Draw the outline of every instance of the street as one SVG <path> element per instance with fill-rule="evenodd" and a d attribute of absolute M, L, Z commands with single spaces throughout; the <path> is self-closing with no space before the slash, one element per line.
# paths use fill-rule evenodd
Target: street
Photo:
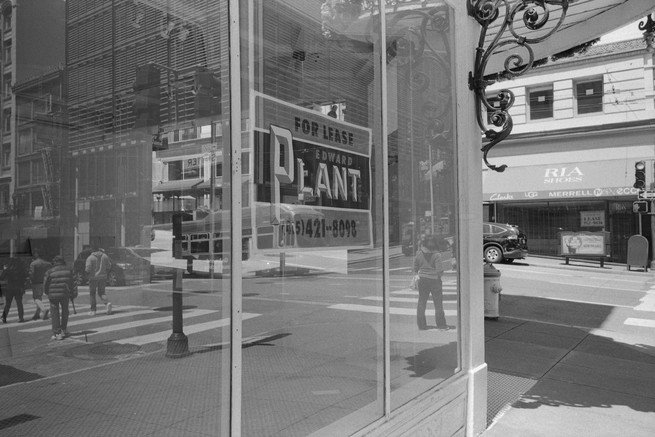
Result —
<path fill-rule="evenodd" d="M 321 428 L 311 420 L 319 411 L 338 427 L 341 420 L 364 423 L 379 415 L 383 404 L 378 394 L 382 383 L 375 359 L 382 355 L 382 266 L 376 257 L 348 264 L 348 274 L 310 274 L 299 276 L 251 276 L 243 280 L 243 395 L 244 435 L 276 435 L 307 435 Z M 185 278 L 183 282 L 184 333 L 188 336 L 190 356 L 179 359 L 166 358 L 167 341 L 171 333 L 171 280 L 106 289 L 114 308 L 113 314 L 88 315 L 88 287 L 82 287 L 68 326 L 71 336 L 63 341 L 50 341 L 50 323 L 42 320 L 16 324 L 16 309 L 11 310 L 8 324 L 0 326 L 0 399 L 5 403 L 25 395 L 28 386 L 35 397 L 57 381 L 66 381 L 79 376 L 111 388 L 113 377 L 104 376 L 107 369 L 125 369 L 119 373 L 139 376 L 139 383 L 111 394 L 117 399 L 154 389 L 145 381 L 156 381 L 156 385 L 170 383 L 156 374 L 153 368 L 177 373 L 185 367 L 203 371 L 216 389 L 212 398 L 219 402 L 224 393 L 229 355 L 229 298 L 227 279 Z M 501 272 L 500 322 L 488 321 L 487 327 L 501 326 L 506 321 L 532 321 L 600 332 L 626 344 L 655 346 L 655 304 L 655 283 L 651 273 L 579 267 L 544 266 L 528 261 L 496 265 Z M 390 320 L 392 383 L 392 404 L 401 405 L 425 390 L 425 378 L 435 383 L 447 379 L 457 371 L 457 329 L 445 332 L 436 330 L 418 331 L 416 327 L 417 292 L 408 288 L 413 257 L 397 256 L 390 258 Z M 457 278 L 455 270 L 444 273 L 444 307 L 448 325 L 457 326 Z M 180 387 L 177 402 L 195 403 L 208 396 L 207 390 L 192 384 Z M 25 319 L 29 320 L 35 309 L 27 294 L 25 298 Z M 430 301 L 427 312 L 429 324 L 435 312 Z M 226 423 L 223 417 L 212 417 L 213 425 Z M 495 361 L 494 351 L 488 351 L 490 363 Z M 25 436 L 35 430 L 25 426 Z"/>

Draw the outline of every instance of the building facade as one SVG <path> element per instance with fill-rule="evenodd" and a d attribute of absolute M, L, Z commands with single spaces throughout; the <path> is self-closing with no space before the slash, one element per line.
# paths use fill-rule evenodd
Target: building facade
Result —
<path fill-rule="evenodd" d="M 53 77 L 52 72 L 62 67 L 64 58 L 64 1 L 5 1 L 0 5 L 1 23 L 1 53 L 0 100 L 2 108 L 0 176 L 0 253 L 5 257 L 14 252 L 29 253 L 30 242 L 33 236 L 43 240 L 45 227 L 53 229 L 51 219 L 54 213 L 44 208 L 46 198 L 39 191 L 47 186 L 43 161 L 40 157 L 40 151 L 49 140 L 50 132 L 43 135 L 43 143 L 23 136 L 24 144 L 29 141 L 29 146 L 20 147 L 19 142 L 18 125 L 26 120 L 18 114 L 18 105 L 22 104 L 17 98 L 18 93 L 12 88 L 17 85 L 25 85 L 17 92 L 22 93 L 28 87 L 37 87 L 26 92 L 31 95 L 42 93 L 41 98 L 47 98 L 46 94 L 50 94 L 55 98 L 61 95 L 53 81 L 61 83 L 61 78 Z M 17 216 L 32 220 L 31 224 L 23 225 Z M 38 129 L 43 131 L 48 120 L 40 120 Z M 24 226 L 41 230 L 20 233 Z M 60 140 L 55 149 L 64 145 Z M 26 118 L 33 119 L 33 111 Z M 42 217 L 50 223 L 42 222 Z"/>
<path fill-rule="evenodd" d="M 481 261 L 482 189 L 475 87 L 485 81 L 476 64 L 476 45 L 494 18 L 488 1 L 228 0 L 69 0 L 65 1 L 62 139 L 58 171 L 38 181 L 47 188 L 59 187 L 59 202 L 44 199 L 41 211 L 58 209 L 59 254 L 77 271 L 77 311 L 65 339 L 40 347 L 48 326 L 7 325 L 0 336 L 1 364 L 18 369 L 15 383 L 49 378 L 12 398 L 0 390 L 2 404 L 54 399 L 70 416 L 21 419 L 11 427 L 28 435 L 46 422 L 51 435 L 86 434 L 157 435 L 474 436 L 486 429 L 487 370 L 484 358 L 483 278 Z M 423 293 L 410 289 L 414 259 L 401 253 L 405 235 L 412 244 L 427 233 L 437 241 L 439 280 L 429 281 L 436 292 L 426 310 Z M 107 288 L 106 315 L 95 305 L 84 272 L 89 245 L 113 256 L 109 275 L 126 280 Z M 12 98 L 33 106 L 47 96 L 48 74 L 16 88 Z M 648 9 L 641 0 L 629 0 L 621 20 L 635 19 Z M 36 168 L 46 155 L 34 150 L 15 159 Z M 551 46 L 538 46 L 541 54 L 575 42 L 559 36 Z M 589 29 L 585 6 L 574 1 L 575 17 Z M 12 219 L 25 228 L 34 227 L 33 219 L 20 214 Z M 23 124 L 14 126 L 19 143 L 33 121 Z M 24 184 L 23 195 L 33 196 L 39 184 Z M 514 8 L 519 17 L 531 18 L 533 12 Z"/>
<path fill-rule="evenodd" d="M 644 38 L 590 46 L 587 52 L 549 62 L 516 80 L 494 84 L 493 91 L 508 87 L 516 94 L 516 102 L 511 112 L 515 125 L 511 136 L 492 151 L 493 159 L 510 166 L 504 173 L 483 172 L 486 220 L 518 224 L 528 234 L 530 253 L 555 256 L 562 253 L 561 233 L 597 232 L 606 233 L 606 259 L 626 263 L 628 239 L 633 235 L 644 235 L 652 242 L 652 216 L 633 213 L 633 204 L 638 198 L 639 190 L 635 188 L 635 162 L 646 162 L 648 189 L 652 188 L 653 180 L 655 100 L 653 69 L 653 52 L 648 50 Z"/>

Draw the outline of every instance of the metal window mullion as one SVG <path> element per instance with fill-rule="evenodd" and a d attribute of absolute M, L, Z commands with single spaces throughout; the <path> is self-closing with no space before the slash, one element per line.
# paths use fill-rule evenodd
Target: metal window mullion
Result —
<path fill-rule="evenodd" d="M 383 189 L 382 198 L 383 228 L 383 343 L 384 413 L 387 419 L 391 414 L 391 402 L 390 395 L 391 391 L 390 338 L 390 286 L 389 271 L 390 267 L 389 250 L 389 176 L 388 161 L 387 116 L 388 112 L 387 77 L 386 34 L 386 16 L 385 5 L 380 5 L 380 39 L 379 43 L 380 51 L 380 88 L 382 159 Z"/>
<path fill-rule="evenodd" d="M 230 336 L 230 435 L 236 437 L 241 436 L 242 362 L 242 279 L 241 275 L 242 207 L 241 178 L 241 79 L 240 70 L 241 66 L 240 37 L 240 0 L 228 0 L 229 34 L 229 79 L 230 95 L 229 99 L 230 119 L 230 142 L 229 167 L 231 171 L 230 190 L 231 188 L 230 222 L 232 241 L 230 248 L 231 331 Z"/>

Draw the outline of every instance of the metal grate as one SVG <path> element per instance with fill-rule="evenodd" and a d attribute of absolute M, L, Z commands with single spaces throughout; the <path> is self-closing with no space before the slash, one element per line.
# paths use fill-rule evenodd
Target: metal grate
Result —
<path fill-rule="evenodd" d="M 0 430 L 12 427 L 32 420 L 38 419 L 41 417 L 28 414 L 22 414 L 14 416 L 4 419 L 0 420 Z"/>
<path fill-rule="evenodd" d="M 489 371 L 488 374 L 488 381 L 487 418 L 487 426 L 491 425 L 494 420 L 503 413 L 516 401 L 536 384 L 539 380 L 510 375 Z"/>

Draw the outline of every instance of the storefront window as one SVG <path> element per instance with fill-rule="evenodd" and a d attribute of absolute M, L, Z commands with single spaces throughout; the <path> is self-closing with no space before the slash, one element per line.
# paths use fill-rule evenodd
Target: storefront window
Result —
<path fill-rule="evenodd" d="M 454 10 L 442 1 L 396 2 L 273 0 L 38 0 L 12 10 L 16 25 L 4 31 L 16 65 L 4 64 L 33 110 L 21 110 L 14 121 L 17 99 L 5 99 L 3 165 L 17 170 L 0 194 L 2 255 L 19 257 L 27 267 L 38 255 L 51 264 L 62 257 L 79 292 L 67 322 L 52 324 L 37 301 L 26 303 L 24 314 L 7 309 L 8 334 L 0 337 L 1 365 L 20 370 L 0 380 L 0 399 L 22 408 L 24 397 L 54 399 L 68 411 L 86 411 L 52 426 L 52 434 L 78 434 L 99 425 L 107 435 L 349 435 L 380 424 L 420 395 L 438 388 L 460 370 L 460 280 L 457 267 L 458 225 L 456 94 L 454 47 Z M 422 276 L 418 289 L 410 288 L 417 252 Z M 20 434 L 36 434 L 32 419 L 14 425 Z M 48 46 L 19 40 L 34 31 Z M 465 411 L 462 395 L 457 409 Z"/>

